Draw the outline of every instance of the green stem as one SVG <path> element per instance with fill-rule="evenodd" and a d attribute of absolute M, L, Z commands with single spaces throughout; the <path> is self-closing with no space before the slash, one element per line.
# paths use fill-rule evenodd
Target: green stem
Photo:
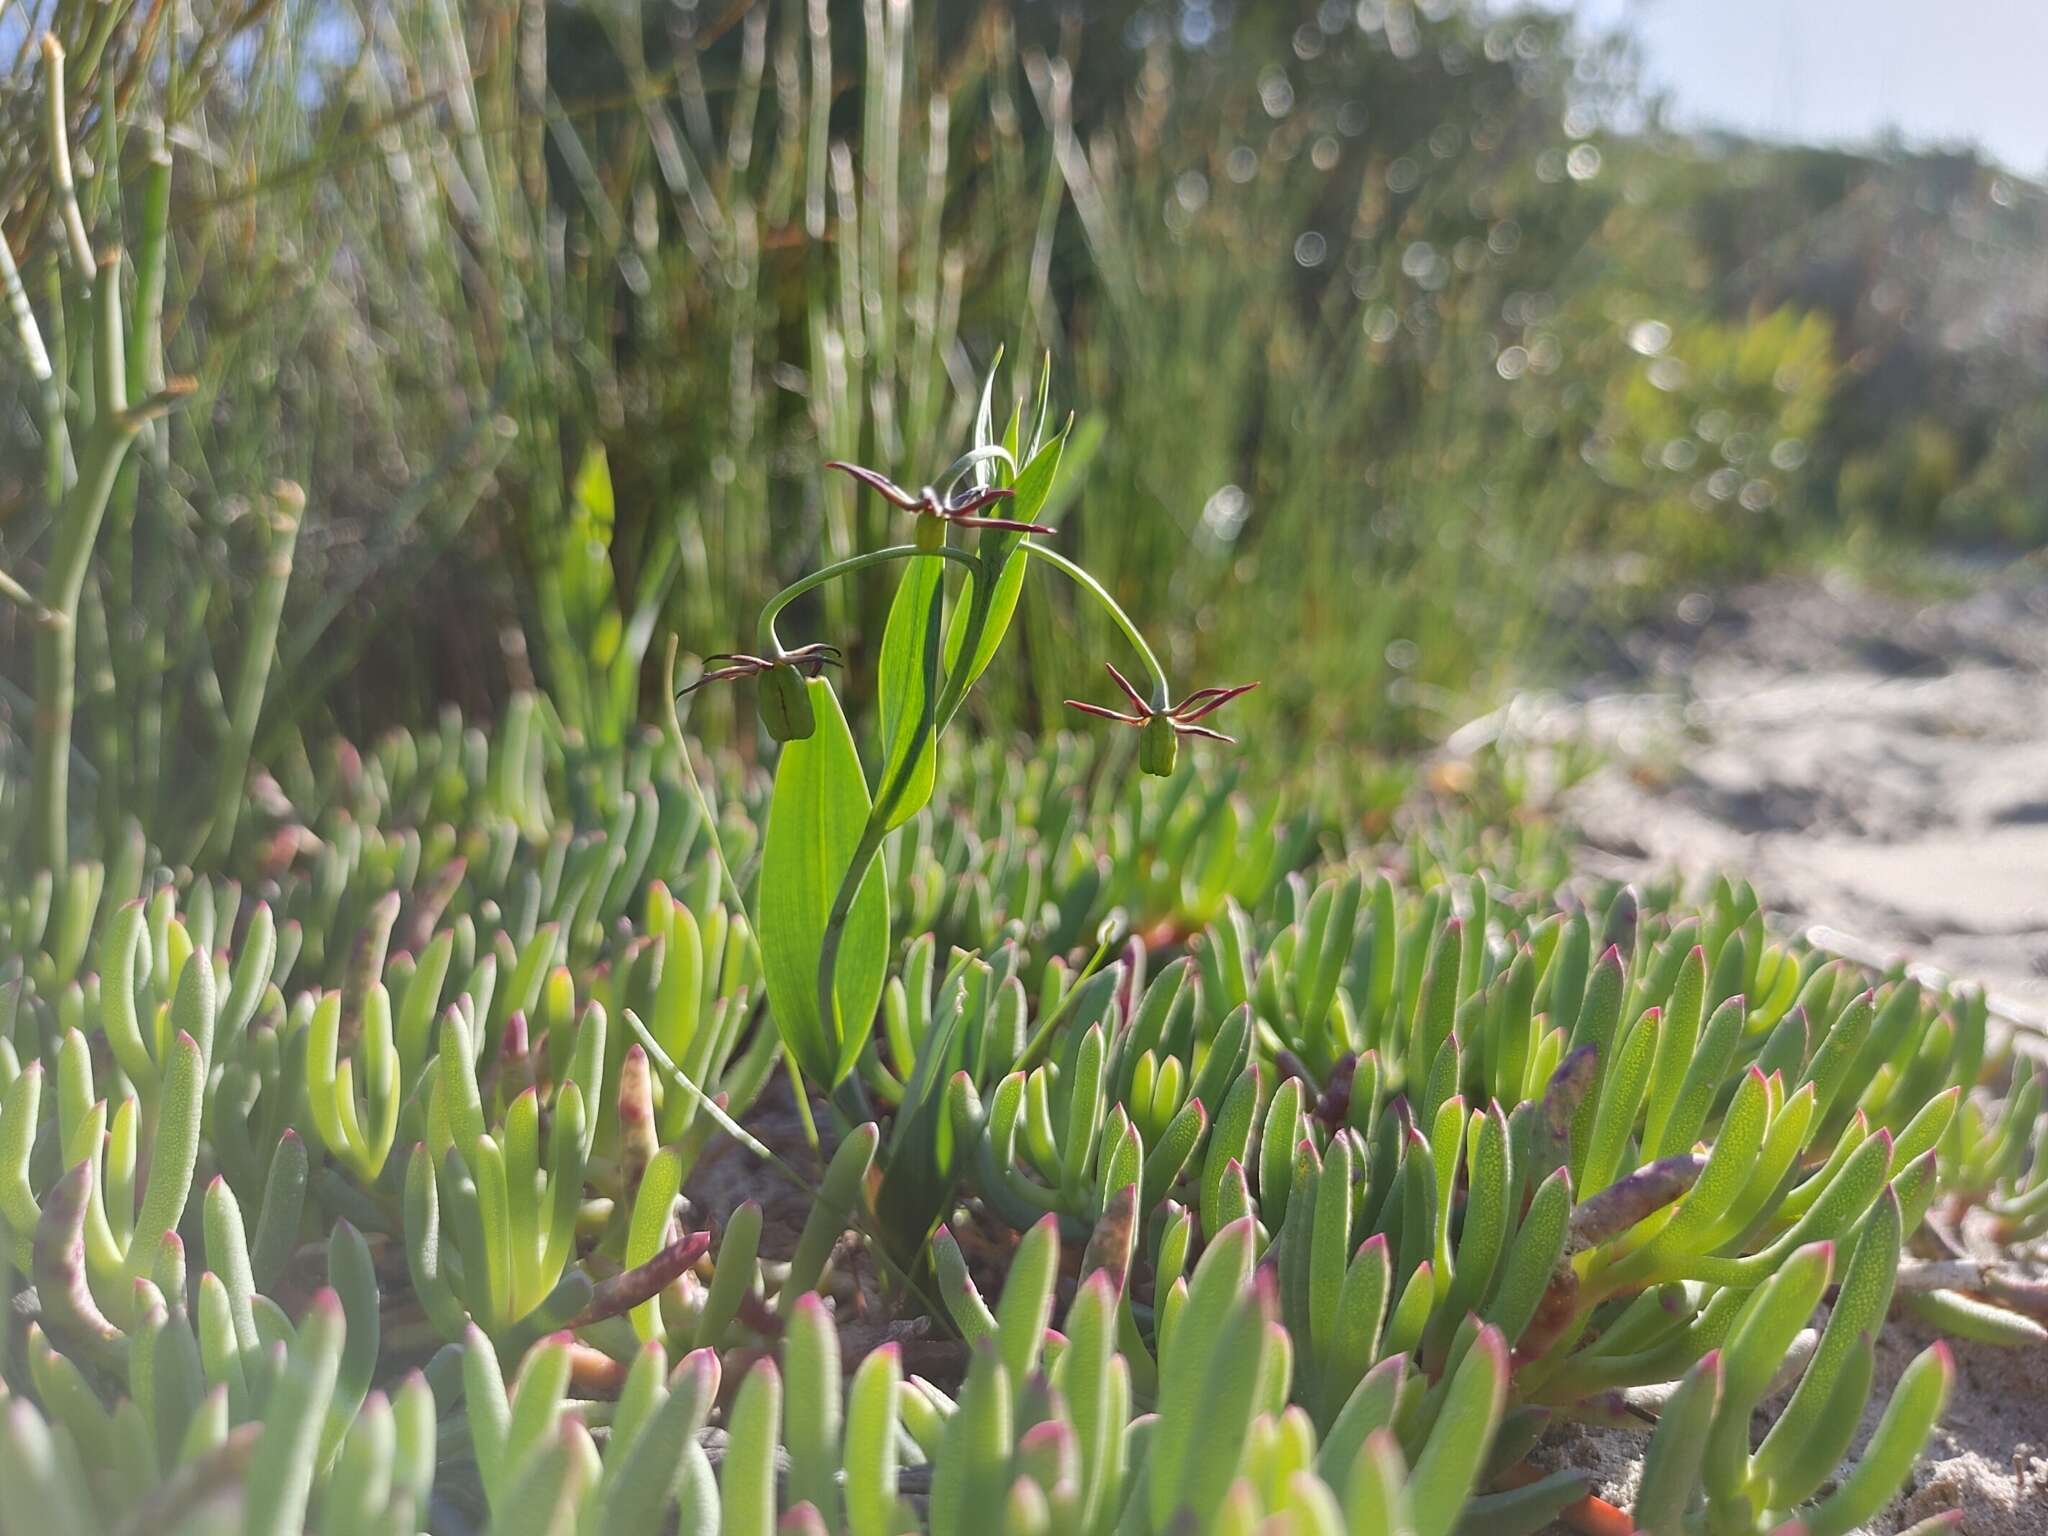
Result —
<path fill-rule="evenodd" d="M 1153 687 L 1152 709 L 1162 711 L 1171 706 L 1171 696 L 1164 671 L 1139 629 L 1116 601 L 1094 576 L 1071 560 L 1048 547 L 1027 539 L 1020 545 L 1025 552 L 1050 564 L 1092 596 L 1104 607 L 1138 654 L 1148 674 Z"/>
<path fill-rule="evenodd" d="M 891 561 L 924 556 L 955 560 L 978 572 L 981 565 L 974 555 L 948 545 L 928 548 L 915 544 L 904 544 L 866 552 L 833 563 L 810 573 L 775 594 L 763 608 L 758 626 L 764 652 L 771 660 L 783 653 L 774 627 L 781 610 L 797 598 L 835 579 Z"/>
<path fill-rule="evenodd" d="M 663 692 L 667 702 L 662 723 L 666 739 L 682 768 L 733 911 L 745 918 L 752 933 L 758 936 L 759 928 L 746 906 L 724 850 L 710 799 L 701 782 L 680 725 L 674 682 L 678 640 L 672 633 L 665 654 L 663 670 Z"/>
<path fill-rule="evenodd" d="M 42 601 L 51 616 L 39 632 L 31 821 L 38 861 L 55 874 L 64 870 L 68 859 L 69 763 L 75 705 L 77 625 L 81 595 L 98 532 L 138 424 L 127 413 L 125 356 L 120 301 L 120 256 L 114 251 L 100 261 L 92 284 L 95 422 L 86 442 L 77 480 L 59 504 L 56 541 L 46 573 Z"/>
<path fill-rule="evenodd" d="M 222 759 L 216 770 L 214 812 L 201 831 L 203 857 L 219 862 L 230 852 L 244 797 L 244 784 L 264 701 L 305 504 L 304 492 L 295 484 L 280 482 L 273 492 L 267 538 L 266 561 L 249 618 Z"/>

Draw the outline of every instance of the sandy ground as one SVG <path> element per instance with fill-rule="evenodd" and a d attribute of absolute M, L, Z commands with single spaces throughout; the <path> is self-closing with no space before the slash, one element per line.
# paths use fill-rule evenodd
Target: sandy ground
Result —
<path fill-rule="evenodd" d="M 1588 740 L 1604 752 L 1604 765 L 1561 797 L 1588 847 L 1588 863 L 1623 877 L 1674 870 L 1698 880 L 1724 869 L 1748 876 L 1779 921 L 1865 960 L 1901 960 L 1981 984 L 2034 1050 L 2047 1047 L 2048 984 L 2048 572 L 2038 567 L 1958 572 L 1970 595 L 1916 602 L 1843 581 L 1774 584 L 1683 600 L 1667 621 L 1617 641 L 1611 668 L 1567 694 L 1526 696 L 1454 737 L 1454 753 L 1491 739 Z M 1871 1529 L 1889 1534 L 1944 1508 L 1961 1507 L 1970 1536 L 2048 1536 L 2048 1361 L 2040 1353 L 1958 1344 L 1956 1390 L 1944 1422 L 1905 1495 Z M 1598 1471 L 1617 1502 L 1632 1492 L 1642 1437 L 1571 1430 L 1551 1454 Z M 1931 1336 L 1914 1318 L 1895 1315 L 1885 1332 L 1866 1436 L 1898 1373 Z"/>
<path fill-rule="evenodd" d="M 1528 695 L 1453 739 L 1462 748 L 1495 734 L 1539 740 L 1581 736 L 1610 752 L 1610 762 L 1564 799 L 1595 859 L 1623 874 L 1671 867 L 1696 876 L 1726 869 L 1746 874 L 1787 924 L 1821 924 L 1881 955 L 1907 957 L 1983 984 L 2013 1012 L 2048 1026 L 2048 569 L 1977 573 L 1982 585 L 1970 597 L 1918 603 L 1865 591 L 1845 581 L 1762 586 L 1681 601 L 1670 619 L 1617 642 L 1613 668 L 1566 695 Z"/>

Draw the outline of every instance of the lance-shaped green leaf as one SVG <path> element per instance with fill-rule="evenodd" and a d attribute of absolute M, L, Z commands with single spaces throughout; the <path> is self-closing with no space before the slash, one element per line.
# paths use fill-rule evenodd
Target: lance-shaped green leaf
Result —
<path fill-rule="evenodd" d="M 935 780 L 944 611 L 943 579 L 946 562 L 935 555 L 907 561 L 889 611 L 876 664 L 876 694 L 881 753 L 875 794 L 885 807 L 884 827 L 894 830 L 929 802 Z"/>
<path fill-rule="evenodd" d="M 1309 1338 L 1304 1341 L 1316 1361 L 1328 1360 L 1341 1324 L 1341 1302 L 1351 1245 L 1352 1167 L 1349 1142 L 1341 1136 L 1332 1141 L 1316 1184 L 1308 1241 L 1305 1307 L 1309 1323 Z"/>
<path fill-rule="evenodd" d="M 321 1459 L 323 1466 L 334 1453 L 367 1393 L 377 1362 L 380 1339 L 380 1295 L 368 1247 L 360 1233 L 345 1220 L 336 1223 L 328 1244 L 328 1280 L 344 1311 L 345 1344 L 333 1387 L 327 1423 L 321 1442 Z"/>
<path fill-rule="evenodd" d="M 554 1420 L 534 1453 L 519 1464 L 515 1481 L 502 1500 L 502 1512 L 493 1515 L 492 1536 L 571 1536 L 586 1491 L 597 1479 L 601 1463 L 589 1432 L 580 1419 L 565 1414 Z"/>
<path fill-rule="evenodd" d="M 1720 1406 L 1709 1434 L 1702 1476 L 1710 1498 L 1732 1502 L 1746 1497 L 1750 1417 L 1821 1297 L 1833 1268 L 1833 1244 L 1817 1243 L 1801 1249 L 1751 1294 L 1736 1322 L 1723 1354 L 1724 1371 Z"/>
<path fill-rule="evenodd" d="M 557 1336 L 545 1340 L 528 1352 L 512 1385 L 495 1483 L 485 1483 L 495 1519 L 504 1520 L 530 1461 L 543 1452 L 560 1421 L 572 1369 L 567 1336 Z"/>
<path fill-rule="evenodd" d="M 1058 1279 L 1059 1247 L 1057 1218 L 1049 1214 L 1033 1226 L 1019 1243 L 1003 1282 L 1003 1289 L 995 1315 L 997 1344 L 1011 1381 L 1021 1387 L 1036 1369 L 1052 1307 L 1054 1282 Z"/>
<path fill-rule="evenodd" d="M 1648 1274 L 1660 1263 L 1678 1255 L 1703 1249 L 1731 1206 L 1750 1181 L 1767 1130 L 1769 1089 L 1764 1075 L 1752 1066 L 1744 1072 L 1701 1172 L 1670 1219 L 1656 1232 L 1635 1263 L 1623 1270 L 1632 1280 Z"/>
<path fill-rule="evenodd" d="M 1437 1287 L 1433 1265 L 1430 1261 L 1423 1261 L 1414 1268 L 1393 1307 L 1380 1345 L 1382 1358 L 1407 1355 L 1417 1348 L 1436 1305 Z"/>
<path fill-rule="evenodd" d="M 1208 1136 L 1201 1183 L 1200 1214 L 1204 1230 L 1217 1231 L 1226 1223 L 1218 1215 L 1218 1201 L 1226 1166 L 1234 1161 L 1242 1167 L 1249 1149 L 1251 1133 L 1258 1109 L 1258 1069 L 1256 1064 L 1236 1079 Z"/>
<path fill-rule="evenodd" d="M 1170 1322 L 1162 1316 L 1159 1343 L 1160 1371 L 1158 1401 L 1163 1405 L 1187 1406 L 1193 1402 L 1207 1368 L 1209 1351 L 1220 1334 L 1226 1317 L 1250 1279 L 1254 1238 L 1249 1220 L 1234 1222 L 1217 1234 L 1197 1264 L 1186 1294 L 1186 1303 Z M 1155 1448 L 1155 1458 L 1179 1461 L 1189 1422 L 1178 1417 L 1161 1421 L 1165 1427 Z M 1176 1346 L 1183 1332 L 1192 1343 L 1185 1351 Z"/>
<path fill-rule="evenodd" d="M 693 1338 L 695 1348 L 716 1348 L 721 1344 L 745 1300 L 755 1287 L 763 1213 L 759 1203 L 748 1199 L 734 1209 L 719 1242 L 712 1282 L 705 1295 Z"/>
<path fill-rule="evenodd" d="M 623 1259 L 628 1268 L 647 1262 L 667 1244 L 676 1201 L 684 1174 L 680 1153 L 674 1148 L 662 1148 L 643 1172 L 631 1214 Z M 658 1325 L 658 1301 L 650 1300 L 635 1308 L 632 1315 L 634 1329 L 642 1339 L 654 1337 Z"/>
<path fill-rule="evenodd" d="M 1829 1373 L 1826 1399 L 1807 1422 L 1806 1435 L 1774 1462 L 1771 1476 L 1751 1482 L 1771 1508 L 1786 1508 L 1807 1498 L 1834 1472 L 1851 1447 L 1869 1397 L 1875 1371 L 1875 1348 L 1869 1336 L 1858 1336 Z"/>
<path fill-rule="evenodd" d="M 1499 1328 L 1505 1338 L 1517 1345 L 1540 1311 L 1546 1292 L 1564 1254 L 1572 1210 L 1572 1198 L 1569 1171 L 1561 1167 L 1554 1170 L 1537 1189 L 1508 1249 L 1499 1281 L 1483 1315 L 1486 1322 Z"/>
<path fill-rule="evenodd" d="M 1382 1428 L 1367 1436 L 1349 1471 L 1345 1496 L 1349 1536 L 1415 1536 L 1416 1528 L 1407 1483 L 1407 1469 L 1393 1430 Z"/>
<path fill-rule="evenodd" d="M 1848 1081 L 1848 1075 L 1861 1053 L 1876 1018 L 1875 992 L 1866 990 L 1851 1000 L 1829 1027 L 1805 1069 L 1804 1080 L 1815 1086 L 1816 1112 L 1823 1127 L 1829 1125 L 1832 1111 Z"/>
<path fill-rule="evenodd" d="M 470 1319 L 455 1292 L 441 1228 L 438 1186 L 431 1153 L 425 1143 L 416 1144 L 409 1159 L 403 1201 L 406 1259 L 414 1294 L 430 1320 L 445 1339 L 458 1338 Z"/>
<path fill-rule="evenodd" d="M 463 1403 L 480 1482 L 486 1490 L 498 1485 L 504 1466 L 504 1453 L 510 1426 L 511 1409 L 499 1359 L 490 1338 L 479 1328 L 472 1325 L 465 1329 L 460 1361 Z"/>
<path fill-rule="evenodd" d="M 1220 1327 L 1204 1336 L 1183 1320 L 1180 1345 L 1205 1356 L 1199 1387 L 1192 1396 L 1161 1397 L 1161 1418 L 1150 1457 L 1147 1496 L 1155 1529 L 1166 1529 L 1179 1511 L 1204 1511 L 1215 1507 L 1236 1475 L 1248 1431 L 1259 1404 L 1275 1303 L 1269 1270 L 1254 1276 L 1251 1294 L 1233 1297 Z"/>
<path fill-rule="evenodd" d="M 1587 1139 L 1585 1156 L 1574 1181 L 1582 1199 L 1593 1197 L 1608 1186 L 1625 1166 L 1639 1109 L 1647 1090 L 1662 1027 L 1661 1014 L 1654 1008 L 1646 1011 L 1623 1039 L 1602 1076 L 1600 1094 Z"/>
<path fill-rule="evenodd" d="M 1454 1027 L 1459 994 L 1463 924 L 1454 917 L 1437 930 L 1415 1007 L 1404 1059 L 1406 1078 L 1412 1096 L 1421 1085 Z"/>
<path fill-rule="evenodd" d="M 1926 1152 L 1940 1145 L 1961 1101 L 1962 1085 L 1954 1084 L 1927 1101 L 1899 1131 L 1893 1142 L 1891 1167 L 1898 1168 L 1907 1165 Z"/>
<path fill-rule="evenodd" d="M 1507 1239 L 1513 1194 L 1521 1182 L 1512 1162 L 1513 1151 L 1507 1120 L 1496 1102 L 1474 1117 L 1477 1131 L 1471 1160 L 1463 1223 L 1458 1242 L 1448 1308 L 1455 1317 L 1478 1309 L 1487 1297 Z"/>
<path fill-rule="evenodd" d="M 1668 998 L 1663 1007 L 1649 1081 L 1644 1098 L 1642 1149 L 1646 1152 L 1662 1145 L 1664 1127 L 1676 1106 L 1685 1072 L 1697 1047 L 1704 1010 L 1706 963 L 1704 951 L 1696 944 L 1683 954 L 1668 990 Z M 1653 986 L 1647 995 L 1652 1002 L 1664 992 Z"/>
<path fill-rule="evenodd" d="M 1407 1483 L 1415 1536 L 1448 1536 L 1487 1461 L 1504 1406 L 1509 1364 L 1509 1349 L 1499 1329 L 1484 1326 L 1452 1377 L 1440 1412 Z"/>
<path fill-rule="evenodd" d="M 1487 1536 L 1537 1536 L 1552 1529 L 1568 1507 L 1581 1503 L 1593 1489 L 1592 1479 L 1577 1470 L 1563 1469 L 1499 1492 L 1474 1494 L 1465 1504 L 1456 1529 L 1461 1532 L 1483 1533 Z"/>
<path fill-rule="evenodd" d="M 1967 1293 L 1947 1288 L 1912 1293 L 1903 1300 L 1915 1314 L 1948 1336 L 2010 1349 L 2039 1349 L 2048 1344 L 2048 1327 L 2028 1316 Z"/>
<path fill-rule="evenodd" d="M 813 1201 L 782 1284 L 784 1306 L 817 1286 L 832 1250 L 851 1217 L 879 1145 L 880 1128 L 872 1122 L 865 1122 L 848 1133 L 835 1151 Z"/>
<path fill-rule="evenodd" d="M 848 1400 L 844 1441 L 844 1494 L 847 1526 L 850 1536 L 895 1536 L 897 1507 L 898 1459 L 896 1444 L 901 1373 L 899 1348 L 892 1342 L 883 1344 L 865 1357 L 855 1372 Z"/>
<path fill-rule="evenodd" d="M 1075 1055 L 1064 1137 L 1060 1146 L 1059 1180 L 1064 1190 L 1075 1191 L 1095 1161 L 1103 1114 L 1102 1078 L 1106 1045 L 1102 1027 L 1096 1023 L 1081 1033 Z"/>
<path fill-rule="evenodd" d="M 243 1536 L 293 1536 L 304 1528 L 307 1505 L 315 1473 L 319 1443 L 344 1348 L 345 1323 L 341 1300 L 330 1290 L 316 1295 L 265 1410 L 263 1430 L 244 1489 Z"/>
<path fill-rule="evenodd" d="M 45 1532 L 52 1536 L 86 1536 L 105 1527 L 92 1516 L 74 1458 L 65 1454 L 61 1441 L 29 1400 L 15 1396 L 0 1403 L 0 1478 L 9 1490 L 9 1515 L 0 1520 L 12 1536 L 26 1536 L 29 1531 Z M 33 1509 L 33 1524 L 24 1518 Z"/>
<path fill-rule="evenodd" d="M 1314 1031 L 1321 1027 L 1334 1000 L 1345 963 L 1350 955 L 1363 889 L 1363 879 L 1355 873 L 1342 880 L 1323 883 L 1311 900 L 1302 946 L 1297 950 L 1293 1000 L 1298 1021 L 1304 1029 Z"/>
<path fill-rule="evenodd" d="M 1690 1147 L 1701 1132 L 1724 1083 L 1742 1033 L 1745 1013 L 1741 997 L 1731 997 L 1714 1009 L 1680 1084 L 1679 1092 L 1660 1137 L 1653 1145 L 1645 1140 L 1643 1154 L 1653 1160 L 1680 1153 Z"/>
<path fill-rule="evenodd" d="M 310 1172 L 304 1145 L 295 1129 L 287 1127 L 270 1158 L 270 1170 L 262 1191 L 262 1208 L 256 1212 L 256 1236 L 250 1245 L 250 1278 L 253 1290 L 266 1290 L 285 1269 L 285 1264 L 299 1241 L 299 1221 L 305 1212 L 305 1185 Z"/>
<path fill-rule="evenodd" d="M 1809 1536 L 1843 1536 L 1871 1520 L 1900 1489 L 1946 1404 L 1956 1371 L 1948 1346 L 1938 1342 L 1915 1358 L 1899 1381 L 1861 1460 L 1826 1499 L 1799 1516 Z"/>
<path fill-rule="evenodd" d="M 1066 1319 L 1068 1346 L 1060 1360 L 1058 1378 L 1074 1428 L 1082 1488 L 1081 1528 L 1092 1530 L 1109 1497 L 1109 1482 L 1122 1444 L 1124 1428 L 1115 1411 L 1116 1388 L 1112 1377 L 1122 1372 L 1122 1360 L 1115 1353 L 1117 1292 L 1108 1275 L 1098 1272 L 1083 1279 Z"/>
<path fill-rule="evenodd" d="M 1013 1449 L 1012 1388 L 992 1339 L 977 1342 L 956 1411 L 948 1418 L 933 1471 L 929 1509 L 929 1528 L 933 1536 L 964 1536 L 983 1527 L 991 1511 L 999 1507 L 1009 1481 L 1008 1474 Z"/>
<path fill-rule="evenodd" d="M 1644 1536 L 1686 1536 L 1685 1519 L 1696 1489 L 1709 1431 L 1718 1410 L 1722 1376 L 1720 1351 L 1709 1351 L 1691 1368 L 1666 1403 L 1645 1454 L 1643 1469 L 1631 1513 L 1634 1526 Z"/>
<path fill-rule="evenodd" d="M 162 1471 L 173 1467 L 205 1392 L 203 1365 L 196 1340 L 182 1308 L 171 1309 L 158 1285 L 144 1279 L 135 1283 L 136 1322 L 128 1360 L 129 1381 L 140 1420 L 153 1445 L 156 1467 Z"/>
<path fill-rule="evenodd" d="M 1143 1204 L 1148 1211 L 1157 1206 L 1176 1185 L 1202 1142 L 1207 1126 L 1206 1111 L 1200 1099 L 1189 1099 L 1173 1117 L 1144 1161 L 1144 1181 Z"/>
<path fill-rule="evenodd" d="M 172 1044 L 163 1081 L 148 1178 L 129 1253 L 130 1275 L 147 1275 L 155 1268 L 162 1243 L 184 1214 L 199 1154 L 206 1066 L 199 1046 L 189 1033 L 180 1032 Z M 203 958 L 192 962 L 204 967 Z"/>
<path fill-rule="evenodd" d="M 1286 1219 L 1293 1169 L 1293 1151 L 1300 1138 L 1300 1120 L 1304 1088 L 1299 1078 L 1287 1077 L 1277 1086 L 1266 1111 L 1258 1164 L 1258 1195 L 1261 1213 L 1270 1230 L 1278 1232 Z"/>
<path fill-rule="evenodd" d="M 829 916 L 869 820 L 870 798 L 853 740 L 830 684 L 821 678 L 808 681 L 818 725 L 810 738 L 786 743 L 777 769 L 764 838 L 759 886 L 759 942 L 771 1011 L 783 1039 L 807 1077 L 821 1086 L 833 1087 L 852 1069 L 880 1003 L 889 936 L 887 880 L 878 862 L 863 875 L 841 934 L 833 980 L 835 1019 L 820 1014 L 819 969 Z"/>
<path fill-rule="evenodd" d="M 830 1528 L 839 1524 L 839 1487 L 836 1467 L 841 1438 L 842 1379 L 838 1332 L 822 1300 L 811 1293 L 799 1298 L 787 1317 L 783 1359 L 789 1382 L 784 1436 L 789 1453 L 788 1500 L 811 1504 Z"/>
<path fill-rule="evenodd" d="M 997 1331 L 996 1317 L 983 1299 L 970 1274 L 963 1254 L 948 1228 L 941 1225 L 931 1239 L 932 1260 L 942 1302 L 969 1345 L 994 1339 Z"/>
<path fill-rule="evenodd" d="M 1391 1289 L 1391 1266 L 1386 1237 L 1376 1233 L 1360 1246 L 1347 1268 L 1336 1304 L 1336 1325 L 1320 1366 L 1322 1419 L 1325 1424 L 1344 1409 L 1379 1352 L 1380 1337 Z"/>
<path fill-rule="evenodd" d="M 1775 1270 L 1797 1247 L 1845 1238 L 1883 1190 L 1892 1147 L 1890 1133 L 1881 1130 L 1871 1136 L 1842 1164 L 1842 1168 L 1805 1214 L 1769 1246 L 1741 1259 L 1699 1258 L 1684 1261 L 1685 1274 L 1722 1284 L 1749 1285 Z"/>
<path fill-rule="evenodd" d="M 1321 1185 L 1322 1161 L 1312 1140 L 1305 1136 L 1295 1149 L 1292 1184 L 1301 1191 L 1301 1198 L 1293 1203 L 1290 1216 L 1275 1237 L 1268 1254 L 1277 1261 L 1279 1285 L 1277 1289 L 1282 1326 L 1308 1343 L 1311 1339 L 1310 1307 L 1316 1195 Z"/>
<path fill-rule="evenodd" d="M 36 1140 L 45 1070 L 40 1060 L 30 1060 L 0 1096 L 0 1216 L 11 1234 L 16 1268 L 29 1269 L 31 1245 L 39 1224 L 40 1210 L 28 1169 Z M 81 1177 L 82 1186 L 89 1187 L 90 1172 Z M 82 1222 L 85 1207 L 81 1196 L 80 1218 Z"/>

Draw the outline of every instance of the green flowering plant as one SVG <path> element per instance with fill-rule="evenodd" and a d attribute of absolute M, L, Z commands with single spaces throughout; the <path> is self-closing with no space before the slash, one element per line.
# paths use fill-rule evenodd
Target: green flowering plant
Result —
<path fill-rule="evenodd" d="M 1093 576 L 1037 538 L 1055 530 L 1033 520 L 1054 491 L 1068 428 L 1048 431 L 1049 371 L 1041 375 L 1027 426 L 1025 401 L 1017 402 L 999 439 L 995 433 L 993 371 L 982 394 L 975 446 L 932 487 L 910 494 L 876 471 L 835 460 L 833 465 L 919 519 L 915 542 L 850 555 L 785 587 L 761 610 L 758 654 L 719 656 L 698 681 L 756 678 L 764 727 L 782 746 L 763 836 L 757 924 L 770 1007 L 795 1065 L 811 1081 L 840 1096 L 849 1122 L 864 1110 L 856 1069 L 880 1001 L 891 949 L 889 891 L 880 858 L 884 840 L 930 802 L 936 781 L 939 742 L 1009 630 L 1031 562 L 1049 563 L 1104 607 L 1141 659 L 1152 685 L 1149 700 L 1114 673 L 1143 716 L 1110 715 L 1145 727 L 1139 763 L 1150 775 L 1172 774 L 1178 733 L 1216 734 L 1193 723 L 1246 689 L 1204 689 L 1175 705 L 1155 653 L 1119 605 Z M 823 666 L 838 661 L 838 649 L 820 642 L 789 650 L 778 637 L 777 619 L 793 601 L 829 582 L 897 561 L 906 563 L 876 655 L 877 736 L 872 784 Z M 950 563 L 965 575 L 960 596 L 949 605 L 943 575 Z M 952 542 L 956 530 L 978 535 L 973 548 Z M 1009 516 L 984 515 L 1000 501 Z"/>

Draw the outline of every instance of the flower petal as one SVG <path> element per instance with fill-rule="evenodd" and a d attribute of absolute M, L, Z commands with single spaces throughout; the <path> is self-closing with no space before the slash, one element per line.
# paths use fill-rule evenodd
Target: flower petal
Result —
<path fill-rule="evenodd" d="M 1064 701 L 1067 706 L 1090 715 L 1134 726 L 1143 726 L 1144 717 L 1126 715 L 1102 706 L 1078 700 L 1069 699 Z"/>
<path fill-rule="evenodd" d="M 924 499 L 908 492 L 880 473 L 849 462 L 834 460 L 827 461 L 825 467 L 845 472 L 900 508 L 906 510 L 917 510 L 924 506 Z"/>

